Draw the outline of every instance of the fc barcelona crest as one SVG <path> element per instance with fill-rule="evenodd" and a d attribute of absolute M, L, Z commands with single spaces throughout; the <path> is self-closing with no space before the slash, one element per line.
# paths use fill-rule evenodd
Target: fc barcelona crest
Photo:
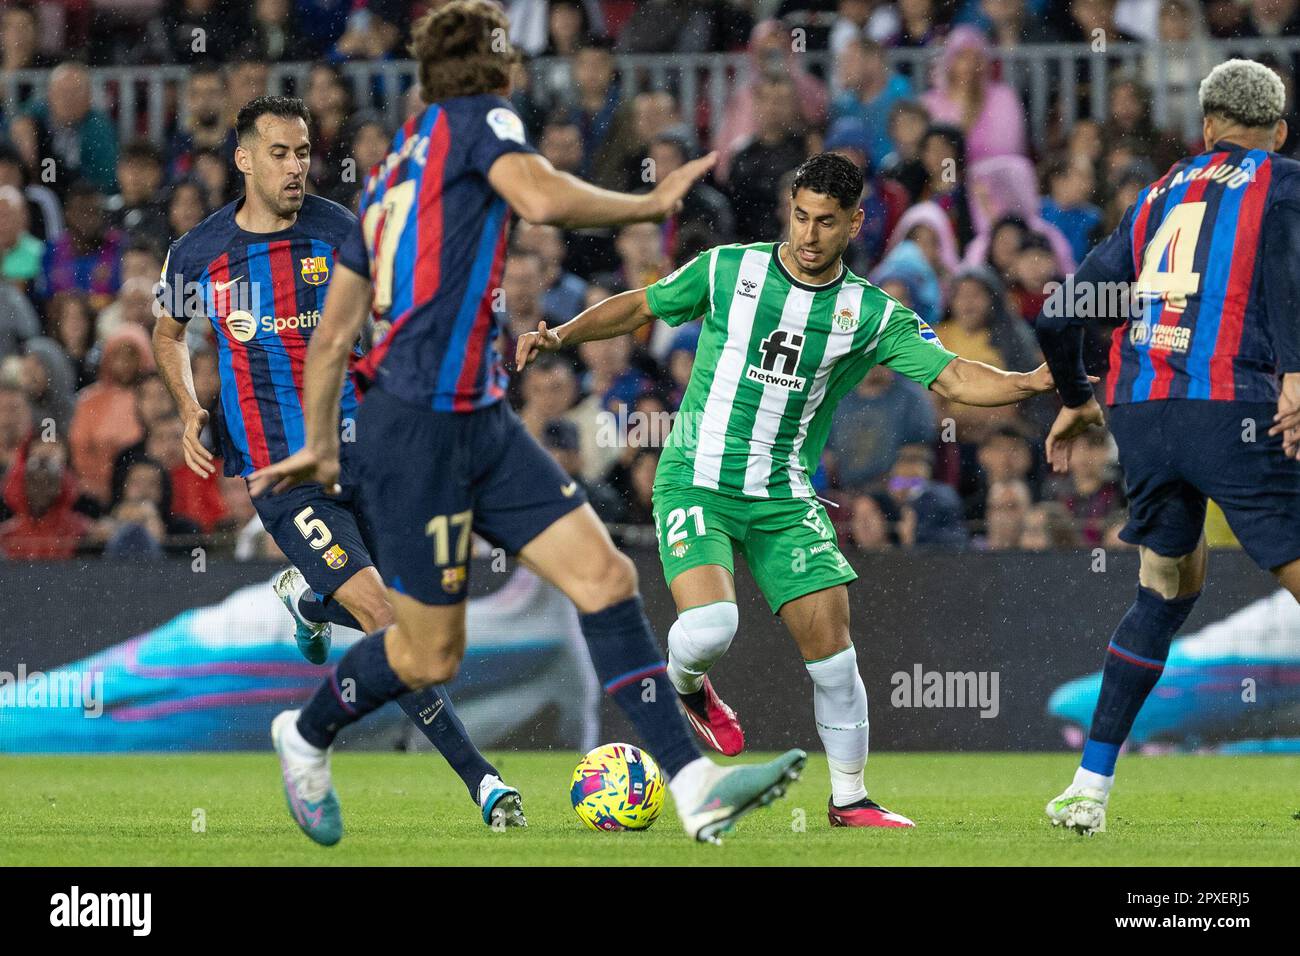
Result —
<path fill-rule="evenodd" d="M 336 544 L 323 554 L 323 558 L 328 567 L 336 571 L 341 569 L 348 563 L 348 555 L 340 545 Z"/>
<path fill-rule="evenodd" d="M 308 284 L 319 285 L 329 280 L 329 265 L 327 257 L 323 256 L 301 258 L 301 276 Z"/>

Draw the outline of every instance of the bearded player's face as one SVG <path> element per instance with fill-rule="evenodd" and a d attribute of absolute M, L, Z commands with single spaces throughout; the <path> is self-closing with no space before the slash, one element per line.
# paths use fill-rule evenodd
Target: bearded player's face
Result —
<path fill-rule="evenodd" d="M 265 115 L 256 122 L 256 134 L 238 148 L 242 154 L 240 167 L 250 178 L 250 190 L 269 211 L 283 217 L 295 214 L 303 204 L 311 156 L 307 126 L 301 118 Z"/>
<path fill-rule="evenodd" d="M 861 207 L 856 205 L 845 210 L 835 198 L 805 188 L 799 189 L 791 199 L 791 212 L 789 226 L 789 254 L 806 274 L 817 275 L 833 267 L 842 256 L 849 242 L 861 226 L 863 215 Z"/>

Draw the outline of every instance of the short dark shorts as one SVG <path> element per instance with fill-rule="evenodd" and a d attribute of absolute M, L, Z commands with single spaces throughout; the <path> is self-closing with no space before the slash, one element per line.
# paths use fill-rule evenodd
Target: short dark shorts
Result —
<path fill-rule="evenodd" d="M 266 530 L 292 563 L 297 567 L 318 598 L 323 600 L 331 595 L 357 572 L 373 564 L 370 532 L 357 501 L 356 485 L 344 485 L 340 495 L 327 495 L 318 483 L 294 487 L 283 493 L 254 498 L 253 502 Z"/>
<path fill-rule="evenodd" d="M 513 410 L 504 401 L 467 413 L 437 412 L 400 400 L 376 387 L 368 392 L 358 411 L 354 465 L 360 483 L 362 504 L 374 534 L 378 570 L 389 587 L 427 604 L 448 605 L 463 601 L 466 596 L 472 531 L 514 555 L 550 525 L 586 502 L 584 491 L 529 434 Z"/>
<path fill-rule="evenodd" d="M 1208 498 L 1216 501 L 1245 551 L 1260 566 L 1270 571 L 1300 557 L 1300 462 L 1284 456 L 1281 436 L 1268 436 L 1276 408 L 1273 404 L 1226 401 L 1174 399 L 1116 405 L 1109 410 L 1109 427 L 1117 443 L 1129 498 L 1129 520 L 1119 535 L 1124 541 L 1148 547 L 1163 556 L 1176 557 L 1194 551 L 1204 528 Z"/>

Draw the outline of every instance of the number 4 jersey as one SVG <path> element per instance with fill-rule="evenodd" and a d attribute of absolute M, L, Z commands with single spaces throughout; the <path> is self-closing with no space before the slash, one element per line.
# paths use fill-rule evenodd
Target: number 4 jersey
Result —
<path fill-rule="evenodd" d="M 646 290 L 653 314 L 673 326 L 704 316 L 693 372 L 656 474 L 656 487 L 695 486 L 756 498 L 812 497 L 810 477 L 821 455 L 836 404 L 875 364 L 883 364 L 928 387 L 954 357 L 916 314 L 844 267 L 837 279 L 818 287 L 797 281 L 780 261 L 776 242 L 714 247 Z"/>
<path fill-rule="evenodd" d="M 377 343 L 356 369 L 359 375 L 395 397 L 438 411 L 466 412 L 496 403 L 505 393 L 507 377 L 495 345 L 500 330 L 493 298 L 502 281 L 510 210 L 486 178 L 493 163 L 508 152 L 530 152 L 522 122 L 503 98 L 491 94 L 450 98 L 431 105 L 400 127 L 386 159 L 371 171 L 360 200 L 360 227 L 339 252 L 339 263 L 372 280 Z"/>
<path fill-rule="evenodd" d="M 1166 399 L 1197 399 L 1272 402 L 1278 398 L 1278 372 L 1300 370 L 1300 343 L 1296 336 L 1300 283 L 1300 163 L 1271 153 L 1219 142 L 1212 150 L 1177 162 L 1163 177 L 1142 191 L 1117 230 L 1089 255 L 1074 278 L 1075 292 L 1110 282 L 1136 282 L 1128 301 L 1129 314 L 1110 316 L 1116 324 L 1127 318 L 1112 334 L 1106 400 L 1110 405 Z"/>

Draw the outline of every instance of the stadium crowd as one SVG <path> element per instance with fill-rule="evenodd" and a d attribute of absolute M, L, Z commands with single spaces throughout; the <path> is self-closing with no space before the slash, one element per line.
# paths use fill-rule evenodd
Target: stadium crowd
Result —
<path fill-rule="evenodd" d="M 1043 42 L 1176 42 L 1191 50 L 1208 37 L 1300 36 L 1300 0 L 897 0 L 509 0 L 515 42 L 527 55 L 512 98 L 533 143 L 556 166 L 612 188 L 638 189 L 708 148 L 720 151 L 719 165 L 667 223 L 574 232 L 520 222 L 513 233 L 501 292 L 504 356 L 522 331 L 565 321 L 591 302 L 659 279 L 700 251 L 720 243 L 780 238 L 792 172 L 807 155 L 840 150 L 866 171 L 865 226 L 846 254 L 848 265 L 917 311 L 959 355 L 1022 371 L 1041 361 L 1030 326 L 1051 281 L 1064 277 L 1117 222 L 1138 191 L 1194 145 L 1181 141 L 1179 115 L 1154 116 L 1149 71 L 1112 74 L 1106 113 L 1055 126 L 1046 142 L 1031 141 L 1023 85 L 996 61 L 996 48 Z M 48 69 L 48 83 L 19 82 L 0 119 L 0 556 L 55 559 L 92 550 L 120 554 L 186 553 L 197 544 L 232 547 L 243 557 L 267 548 L 241 478 L 200 479 L 183 464 L 180 423 L 150 354 L 154 291 L 168 244 L 238 194 L 232 119 L 241 105 L 267 90 L 271 63 L 310 61 L 301 94 L 312 112 L 312 190 L 353 206 L 367 170 L 384 156 L 392 132 L 374 106 L 389 95 L 418 110 L 412 91 L 377 88 L 361 103 L 340 67 L 354 60 L 401 59 L 409 22 L 430 4 L 389 0 L 65 0 L 0 8 L 0 77 Z M 878 367 L 841 404 L 815 485 L 831 501 L 842 538 L 866 550 L 929 545 L 997 550 L 1116 545 L 1125 504 L 1107 435 L 1095 435 L 1064 478 L 1049 475 L 1040 445 L 1056 399 L 991 410 L 953 405 Z M 511 384 L 519 413 L 613 525 L 647 524 L 656 456 L 690 373 L 699 329 L 656 327 L 646 338 L 591 342 L 539 362 Z M 99 65 L 184 64 L 189 72 L 164 139 L 119 138 L 116 119 L 92 104 L 90 70 Z M 626 95 L 620 53 L 746 52 L 721 118 L 683 110 L 678 90 L 650 85 Z M 220 428 L 218 366 L 211 330 L 192 323 L 195 389 Z M 894 63 L 893 48 L 935 48 L 929 76 Z M 1164 79 L 1203 76 L 1202 64 L 1178 63 Z M 1293 64 L 1279 56 L 1272 64 L 1290 86 Z"/>

